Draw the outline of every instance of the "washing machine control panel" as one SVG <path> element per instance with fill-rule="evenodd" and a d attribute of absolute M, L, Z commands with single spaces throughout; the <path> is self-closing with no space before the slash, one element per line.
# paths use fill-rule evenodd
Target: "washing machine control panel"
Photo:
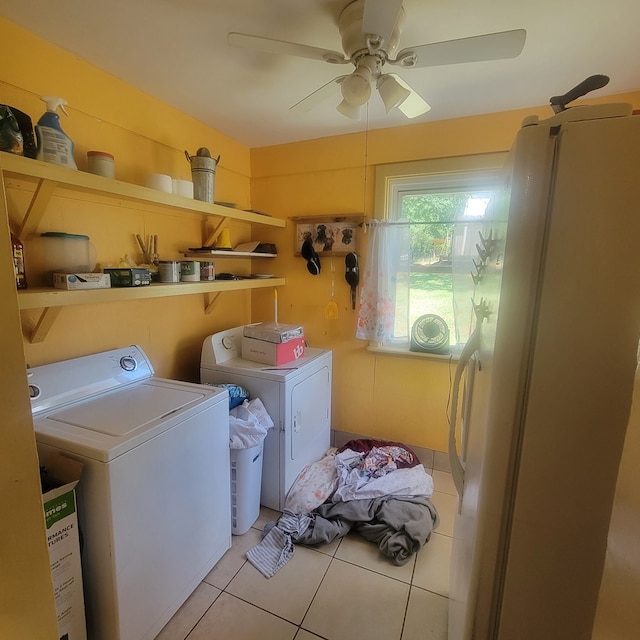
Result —
<path fill-rule="evenodd" d="M 126 356 L 121 357 L 119 363 L 121 368 L 125 371 L 131 372 L 137 370 L 138 364 L 136 360 L 133 356 L 129 355 L 124 355 Z"/>
<path fill-rule="evenodd" d="M 31 368 L 28 371 L 29 392 L 31 400 L 32 412 L 35 415 L 46 409 L 56 407 L 103 392 L 117 389 L 153 376 L 154 370 L 148 358 L 141 348 L 135 345 L 131 346 Z"/>
<path fill-rule="evenodd" d="M 33 383 L 30 379 L 31 379 L 33 375 L 31 372 L 27 371 L 27 376 L 29 380 L 28 388 L 30 399 L 35 399 L 39 397 L 41 393 L 41 389 L 38 385 Z"/>

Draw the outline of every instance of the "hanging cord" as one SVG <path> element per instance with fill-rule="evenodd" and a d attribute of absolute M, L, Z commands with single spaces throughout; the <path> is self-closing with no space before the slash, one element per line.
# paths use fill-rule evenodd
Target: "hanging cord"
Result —
<path fill-rule="evenodd" d="M 332 250 L 331 255 L 330 263 L 331 277 L 331 299 L 333 302 L 335 295 L 335 272 L 334 257 L 334 253 Z"/>
<path fill-rule="evenodd" d="M 368 153 L 369 131 L 369 103 L 367 102 L 365 106 L 365 128 L 364 151 L 364 156 L 363 169 L 364 173 L 363 184 L 363 200 L 362 211 L 366 217 L 367 188 L 367 179 Z M 362 225 L 365 234 L 367 229 L 366 223 Z"/>

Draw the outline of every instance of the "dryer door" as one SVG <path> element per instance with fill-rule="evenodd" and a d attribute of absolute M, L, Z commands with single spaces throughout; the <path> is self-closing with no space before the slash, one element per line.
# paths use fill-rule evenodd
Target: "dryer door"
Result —
<path fill-rule="evenodd" d="M 301 379 L 291 388 L 290 405 L 291 424 L 288 435 L 287 460 L 285 464 L 285 495 L 300 471 L 307 465 L 320 459 L 325 455 L 330 445 L 330 406 L 331 402 L 330 373 L 329 366 L 320 368 L 310 375 Z"/>

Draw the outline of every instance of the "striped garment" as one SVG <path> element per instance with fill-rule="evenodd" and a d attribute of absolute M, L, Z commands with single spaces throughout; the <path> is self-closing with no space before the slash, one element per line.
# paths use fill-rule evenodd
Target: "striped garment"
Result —
<path fill-rule="evenodd" d="M 265 526 L 266 534 L 260 543 L 247 551 L 247 558 L 266 578 L 270 578 L 285 565 L 294 553 L 294 547 L 292 536 L 297 537 L 305 533 L 313 519 L 305 514 L 294 514 L 286 509 L 274 527 L 271 522 Z"/>

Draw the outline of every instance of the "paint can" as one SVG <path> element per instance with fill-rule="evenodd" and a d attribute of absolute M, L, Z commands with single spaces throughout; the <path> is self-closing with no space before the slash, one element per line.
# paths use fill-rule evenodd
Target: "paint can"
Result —
<path fill-rule="evenodd" d="M 181 272 L 180 263 L 176 261 L 159 261 L 158 270 L 160 282 L 169 283 L 173 283 L 180 282 L 180 278 Z"/>
<path fill-rule="evenodd" d="M 184 282 L 196 282 L 200 281 L 200 267 L 199 262 L 195 261 L 182 261 L 180 264 L 180 280 Z"/>
<path fill-rule="evenodd" d="M 200 281 L 211 281 L 215 280 L 215 270 L 214 263 L 209 261 L 200 261 Z"/>

